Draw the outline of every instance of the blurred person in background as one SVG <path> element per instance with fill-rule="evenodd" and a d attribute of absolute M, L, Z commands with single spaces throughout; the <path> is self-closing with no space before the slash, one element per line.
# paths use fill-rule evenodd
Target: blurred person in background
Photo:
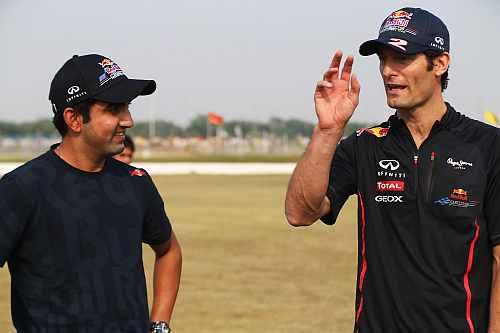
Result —
<path fill-rule="evenodd" d="M 294 226 L 308 226 L 320 219 L 327 225 L 334 224 L 341 208 L 350 195 L 358 194 L 358 264 L 354 332 L 451 332 L 484 333 L 500 332 L 500 133 L 498 129 L 462 115 L 443 99 L 443 90 L 447 87 L 450 58 L 450 40 L 447 27 L 438 17 L 420 8 L 403 8 L 390 14 L 381 25 L 378 38 L 361 44 L 359 52 L 364 56 L 375 54 L 379 57 L 379 68 L 385 89 L 388 107 L 397 110 L 387 121 L 376 127 L 360 130 L 341 141 L 346 125 L 359 103 L 360 83 L 352 73 L 353 57 L 347 56 L 341 71 L 342 52 L 337 51 L 330 66 L 317 86 L 314 97 L 318 121 L 309 144 L 290 180 L 285 203 L 285 212 L 289 223 Z"/>
<path fill-rule="evenodd" d="M 118 154 L 113 156 L 116 159 L 124 163 L 128 164 L 132 163 L 134 152 L 135 154 L 135 145 L 133 140 L 132 137 L 127 134 L 125 135 L 124 144 L 124 148 L 122 152 Z"/>
<path fill-rule="evenodd" d="M 181 266 L 181 250 L 164 209 L 163 201 L 150 176 L 143 170 L 119 162 L 111 157 L 124 151 L 125 131 L 134 125 L 129 109 L 130 102 L 138 96 L 152 94 L 156 88 L 155 81 L 129 79 L 115 62 L 101 55 L 72 56 L 59 70 L 52 81 L 49 96 L 54 112 L 53 122 L 62 137 L 61 143 L 53 145 L 49 151 L 7 174 L 0 181 L 0 265 L 8 264 L 11 276 L 12 292 L 11 306 L 13 323 L 18 332 L 146 332 L 163 333 L 170 332 L 169 326 L 180 282 Z M 149 244 L 156 254 L 153 281 L 154 288 L 152 310 L 149 314 L 145 279 L 142 258 L 142 242 Z"/>

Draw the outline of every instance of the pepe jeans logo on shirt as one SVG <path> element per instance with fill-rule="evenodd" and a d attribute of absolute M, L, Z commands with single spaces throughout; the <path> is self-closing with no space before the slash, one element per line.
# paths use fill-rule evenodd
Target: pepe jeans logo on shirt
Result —
<path fill-rule="evenodd" d="M 458 170 L 465 170 L 468 168 L 473 166 L 473 163 L 464 161 L 462 160 L 456 161 L 451 157 L 450 156 L 447 160 L 447 164 L 451 166 L 452 166 L 453 169 Z"/>

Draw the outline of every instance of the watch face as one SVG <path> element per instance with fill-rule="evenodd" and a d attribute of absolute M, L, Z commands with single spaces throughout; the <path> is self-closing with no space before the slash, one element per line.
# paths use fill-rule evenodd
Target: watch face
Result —
<path fill-rule="evenodd" d="M 151 325 L 151 329 L 150 329 L 152 333 L 170 333 L 171 331 L 167 323 L 165 322 L 152 322 Z"/>

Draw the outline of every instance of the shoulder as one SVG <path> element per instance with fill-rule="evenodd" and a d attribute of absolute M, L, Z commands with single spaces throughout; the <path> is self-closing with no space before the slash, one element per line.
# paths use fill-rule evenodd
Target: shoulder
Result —
<path fill-rule="evenodd" d="M 48 173 L 52 172 L 53 168 L 53 164 L 51 163 L 49 154 L 52 154 L 49 151 L 25 163 L 6 174 L 2 178 L 2 182 L 7 180 L 11 181 L 16 180 L 20 183 L 29 184 L 36 183 L 38 180 L 46 178 Z"/>
<path fill-rule="evenodd" d="M 465 141 L 477 146 L 482 149 L 491 149 L 491 144 L 500 144 L 500 129 L 494 126 L 485 123 L 475 119 L 470 118 L 454 110 L 454 119 L 449 129 L 461 142 Z"/>
<path fill-rule="evenodd" d="M 137 167 L 136 166 L 127 164 L 110 157 L 107 162 L 108 164 L 107 168 L 110 174 L 112 174 L 113 178 L 117 177 L 122 180 L 127 182 L 131 182 L 132 184 L 136 184 L 140 186 L 149 186 L 152 182 L 151 178 L 149 174 L 145 169 Z"/>

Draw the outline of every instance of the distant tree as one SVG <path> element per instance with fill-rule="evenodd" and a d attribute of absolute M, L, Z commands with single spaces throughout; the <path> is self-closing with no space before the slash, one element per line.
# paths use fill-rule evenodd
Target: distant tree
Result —
<path fill-rule="evenodd" d="M 194 136 L 205 137 L 207 133 L 207 115 L 199 115 L 192 119 L 188 125 L 185 130 L 185 134 L 188 136 Z"/>
<path fill-rule="evenodd" d="M 184 130 L 180 127 L 173 123 L 169 121 L 163 121 L 162 120 L 154 122 L 154 127 L 155 135 L 159 137 L 163 137 L 182 136 L 184 135 Z M 135 122 L 135 126 L 127 131 L 131 136 L 136 136 L 149 137 L 149 132 L 150 128 L 149 122 Z"/>

